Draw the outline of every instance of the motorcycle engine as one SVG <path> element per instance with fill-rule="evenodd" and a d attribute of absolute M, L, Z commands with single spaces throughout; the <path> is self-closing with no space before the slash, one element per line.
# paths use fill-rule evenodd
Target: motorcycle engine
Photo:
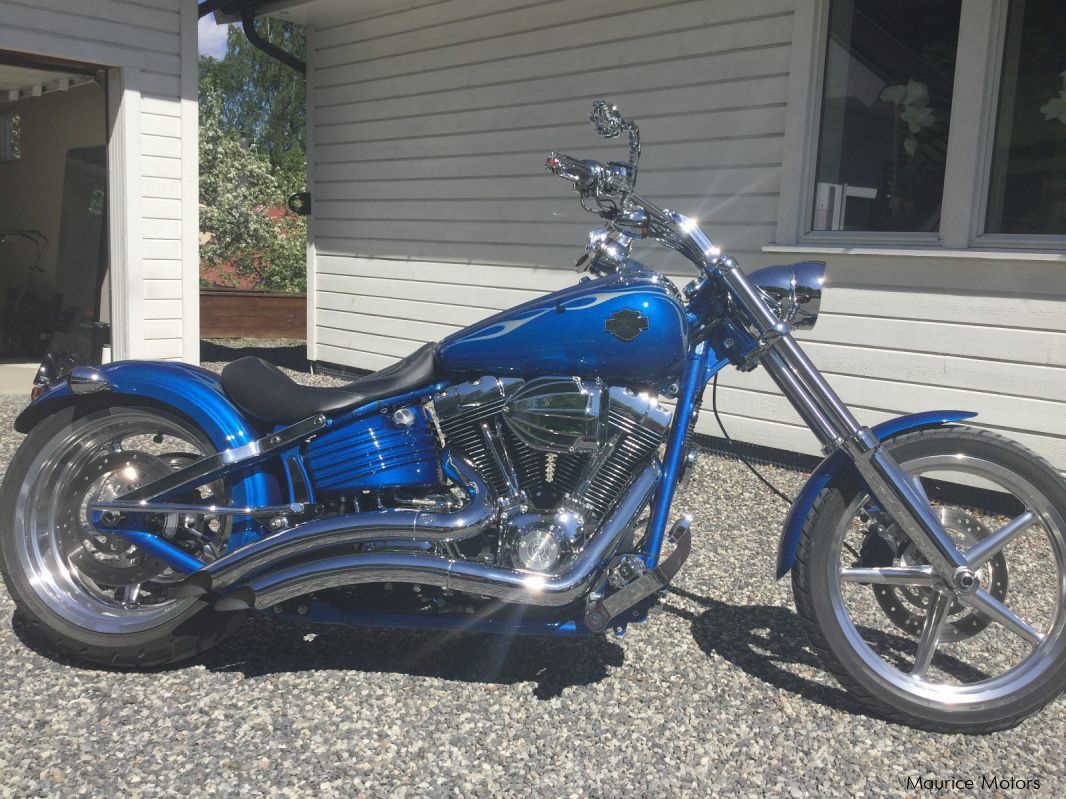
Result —
<path fill-rule="evenodd" d="M 668 429 L 672 414 L 659 406 L 656 398 L 627 388 L 567 377 L 543 377 L 527 380 L 486 376 L 442 391 L 434 397 L 433 410 L 446 444 L 469 458 L 494 490 L 500 502 L 500 521 L 496 530 L 496 560 L 503 565 L 536 572 L 550 572 L 584 547 L 642 465 L 655 454 Z"/>

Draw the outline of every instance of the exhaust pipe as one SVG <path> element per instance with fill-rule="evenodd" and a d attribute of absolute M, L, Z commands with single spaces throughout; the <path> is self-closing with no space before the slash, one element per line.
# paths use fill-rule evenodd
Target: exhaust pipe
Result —
<path fill-rule="evenodd" d="M 510 603 L 549 606 L 568 605 L 588 592 L 648 503 L 659 481 L 661 472 L 659 464 L 653 461 L 638 475 L 600 531 L 565 572 L 558 575 L 541 575 L 505 569 L 469 561 L 454 561 L 421 553 L 399 552 L 374 552 L 344 555 L 304 561 L 284 569 L 249 579 L 218 600 L 215 606 L 220 611 L 264 609 L 293 598 L 321 590 L 370 583 L 404 583 L 426 585 L 491 597 Z"/>
<path fill-rule="evenodd" d="M 365 512 L 309 521 L 268 536 L 217 559 L 187 577 L 174 591 L 177 598 L 199 597 L 212 592 L 217 592 L 280 563 L 337 547 L 382 539 L 439 543 L 453 542 L 477 535 L 494 520 L 496 511 L 491 490 L 471 462 L 446 450 L 441 462 L 445 473 L 463 487 L 469 498 L 468 503 L 456 511 L 434 511 L 407 509 L 392 509 Z"/>

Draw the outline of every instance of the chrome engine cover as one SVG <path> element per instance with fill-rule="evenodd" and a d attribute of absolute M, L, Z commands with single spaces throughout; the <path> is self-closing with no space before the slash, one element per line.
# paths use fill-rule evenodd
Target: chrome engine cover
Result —
<path fill-rule="evenodd" d="M 602 404 L 603 388 L 599 383 L 564 377 L 544 377 L 531 380 L 518 387 L 509 395 L 503 408 L 504 417 L 508 425 L 522 441 L 537 450 L 558 453 L 586 452 L 598 449 L 602 442 Z"/>
<path fill-rule="evenodd" d="M 659 406 L 657 398 L 621 385 L 608 387 L 599 382 L 561 376 L 541 377 L 526 381 L 486 376 L 442 391 L 434 397 L 434 411 L 445 442 L 470 458 L 495 492 L 500 510 L 496 548 L 498 560 L 514 568 L 547 573 L 581 552 L 593 538 L 634 477 L 654 457 L 669 428 L 673 414 Z"/>

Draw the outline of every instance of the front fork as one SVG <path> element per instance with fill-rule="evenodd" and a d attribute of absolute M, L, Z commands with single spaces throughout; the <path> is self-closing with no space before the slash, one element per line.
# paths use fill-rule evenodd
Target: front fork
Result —
<path fill-rule="evenodd" d="M 731 257 L 716 258 L 714 278 L 721 280 L 759 336 L 760 362 L 821 443 L 827 455 L 840 449 L 853 463 L 873 495 L 935 569 L 957 592 L 968 593 L 978 588 L 974 574 L 935 514 L 919 483 L 911 478 L 884 449 L 868 427 L 861 426 L 792 336 L 789 325 L 781 321 Z M 644 559 L 653 567 L 658 560 L 670 507 L 683 464 L 685 438 L 690 420 L 707 379 L 725 365 L 725 360 L 710 364 L 711 346 L 706 341 L 692 352 L 687 360 L 664 458 L 663 475 L 649 522 Z"/>
<path fill-rule="evenodd" d="M 779 388 L 818 438 L 827 455 L 839 449 L 852 461 L 873 495 L 935 569 L 957 592 L 966 593 L 977 589 L 975 576 L 934 512 L 919 482 L 908 475 L 888 452 L 882 449 L 878 440 L 868 427 L 861 426 L 791 335 L 790 327 L 781 321 L 731 258 L 719 258 L 716 264 L 731 294 L 759 332 L 762 349 L 761 362 Z"/>

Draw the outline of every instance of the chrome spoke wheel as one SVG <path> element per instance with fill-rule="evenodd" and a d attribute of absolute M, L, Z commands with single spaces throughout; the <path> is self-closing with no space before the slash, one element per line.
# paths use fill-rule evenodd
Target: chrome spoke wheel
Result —
<path fill-rule="evenodd" d="M 938 573 L 854 472 L 842 472 L 821 492 L 805 520 L 792 577 L 797 610 L 818 655 L 844 686 L 883 716 L 930 730 L 984 733 L 1011 727 L 1059 696 L 1066 683 L 1066 482 L 1051 466 L 1016 443 L 991 432 L 963 426 L 919 430 L 891 438 L 882 445 L 912 478 L 918 494 L 926 498 L 965 564 L 951 573 Z"/>
<path fill-rule="evenodd" d="M 1054 502 L 1030 481 L 995 462 L 958 452 L 901 460 L 901 466 L 916 479 L 977 577 L 977 589 L 965 592 L 927 564 L 895 525 L 869 525 L 871 498 L 863 492 L 853 498 L 838 522 L 830 552 L 826 577 L 830 604 L 840 628 L 865 666 L 899 694 L 942 705 L 980 705 L 1014 693 L 1042 677 L 1062 652 L 1066 593 L 1066 527 Z M 1010 507 L 1009 515 L 988 512 L 939 499 L 944 481 L 955 483 L 961 479 L 996 493 L 1000 505 Z"/>
<path fill-rule="evenodd" d="M 20 568 L 32 591 L 54 614 L 73 626 L 106 634 L 129 634 L 150 630 L 179 616 L 192 606 L 193 601 L 172 599 L 169 591 L 180 578 L 171 569 L 106 528 L 94 527 L 87 507 L 93 502 L 117 498 L 137 487 L 170 474 L 181 463 L 205 454 L 205 446 L 177 420 L 145 409 L 129 409 L 119 414 L 102 415 L 65 431 L 36 456 L 13 516 L 14 551 Z M 160 534 L 172 538 L 188 520 L 172 514 L 151 520 Z"/>

